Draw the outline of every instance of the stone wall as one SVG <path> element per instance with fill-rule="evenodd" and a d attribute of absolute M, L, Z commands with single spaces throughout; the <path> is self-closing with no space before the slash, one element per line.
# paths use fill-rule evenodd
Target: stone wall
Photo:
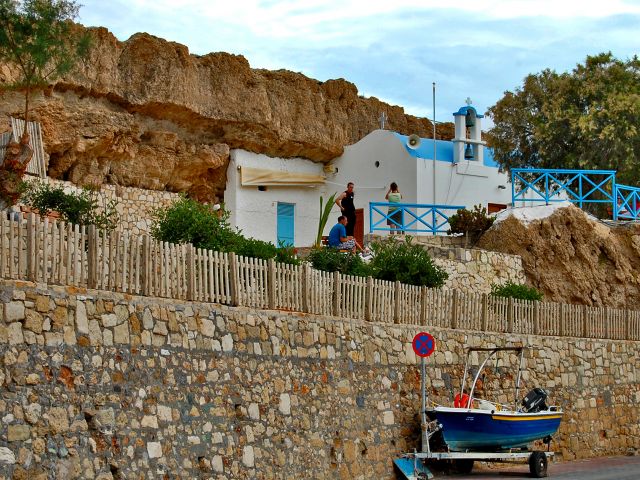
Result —
<path fill-rule="evenodd" d="M 465 248 L 465 238 L 461 237 L 439 236 L 413 236 L 413 242 L 423 245 L 438 266 L 442 268 L 450 275 L 443 288 L 449 290 L 458 290 L 468 293 L 490 293 L 492 284 L 503 284 L 509 281 L 516 283 L 526 283 L 526 277 L 521 256 L 473 248 Z M 364 241 L 369 242 L 382 238 L 376 235 L 367 235 Z"/>
<path fill-rule="evenodd" d="M 554 447 L 564 459 L 634 452 L 640 447 L 639 404 L 640 362 L 633 342 L 491 334 L 325 318 L 289 312 L 261 311 L 25 283 L 1 281 L 0 296 L 3 304 L 0 330 L 0 478 L 78 478 L 337 479 L 393 479 L 392 458 L 418 446 L 419 370 L 410 342 L 417 331 L 427 328 L 438 340 L 438 349 L 428 362 L 432 400 L 448 404 L 458 383 L 464 345 L 498 345 L 521 342 L 533 346 L 524 377 L 524 390 L 539 385 L 550 390 L 552 400 L 567 411 Z M 485 382 L 486 395 L 513 387 L 512 372 L 501 366 L 488 372 Z M 494 399 L 508 401 L 503 393 Z"/>
<path fill-rule="evenodd" d="M 165 191 L 151 190 L 108 184 L 103 184 L 100 188 L 98 204 L 102 206 L 113 200 L 117 201 L 118 223 L 117 230 L 137 234 L 149 233 L 151 225 L 151 211 L 160 207 L 166 207 L 179 198 L 179 194 Z M 42 180 L 54 186 L 60 186 L 69 192 L 82 190 L 71 182 L 47 178 Z"/>
<path fill-rule="evenodd" d="M 476 249 L 429 247 L 425 247 L 434 259 L 435 263 L 443 268 L 450 275 L 443 288 L 451 290 L 458 290 L 468 293 L 490 293 L 492 284 L 503 284 L 509 281 L 516 283 L 527 283 L 521 257 L 502 253 Z"/>

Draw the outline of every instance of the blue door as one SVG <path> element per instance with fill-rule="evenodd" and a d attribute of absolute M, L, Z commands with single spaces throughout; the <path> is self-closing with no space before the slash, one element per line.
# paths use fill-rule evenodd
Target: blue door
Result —
<path fill-rule="evenodd" d="M 278 202 L 277 207 L 277 242 L 279 246 L 281 244 L 286 245 L 294 245 L 294 222 L 295 204 Z"/>

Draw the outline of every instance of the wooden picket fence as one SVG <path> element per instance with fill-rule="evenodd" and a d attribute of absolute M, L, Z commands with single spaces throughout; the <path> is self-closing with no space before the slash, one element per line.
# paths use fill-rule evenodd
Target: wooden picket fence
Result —
<path fill-rule="evenodd" d="M 0 277 L 121 292 L 132 294 L 216 303 L 262 309 L 276 309 L 388 323 L 431 326 L 458 329 L 556 336 L 640 340 L 640 311 L 497 298 L 484 294 L 469 294 L 453 290 L 432 289 L 373 279 L 316 271 L 307 264 L 296 266 L 195 248 L 191 245 L 179 245 L 156 241 L 148 235 L 130 235 L 126 232 L 101 232 L 92 227 L 74 226 L 30 213 L 26 220 L 2 217 L 0 221 Z"/>

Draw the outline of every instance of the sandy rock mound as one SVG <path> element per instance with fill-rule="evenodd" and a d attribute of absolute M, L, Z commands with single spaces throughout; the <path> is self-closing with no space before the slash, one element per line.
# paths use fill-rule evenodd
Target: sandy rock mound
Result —
<path fill-rule="evenodd" d="M 588 305 L 633 308 L 640 308 L 640 226 L 635 224 L 611 228 L 597 221 L 578 208 L 569 204 L 561 208 L 547 207 L 537 207 L 525 209 L 514 209 L 500 218 L 496 223 L 480 240 L 478 247 L 485 249 L 522 256 L 525 272 L 530 283 L 544 293 L 545 300 Z"/>

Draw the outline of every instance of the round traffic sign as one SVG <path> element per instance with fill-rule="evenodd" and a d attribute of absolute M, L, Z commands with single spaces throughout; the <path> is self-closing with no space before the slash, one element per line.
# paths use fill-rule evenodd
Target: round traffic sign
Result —
<path fill-rule="evenodd" d="M 412 343 L 413 349 L 416 354 L 421 357 L 427 357 L 431 355 L 435 350 L 436 346 L 436 342 L 433 336 L 428 333 L 424 332 L 419 332 L 414 338 Z"/>

